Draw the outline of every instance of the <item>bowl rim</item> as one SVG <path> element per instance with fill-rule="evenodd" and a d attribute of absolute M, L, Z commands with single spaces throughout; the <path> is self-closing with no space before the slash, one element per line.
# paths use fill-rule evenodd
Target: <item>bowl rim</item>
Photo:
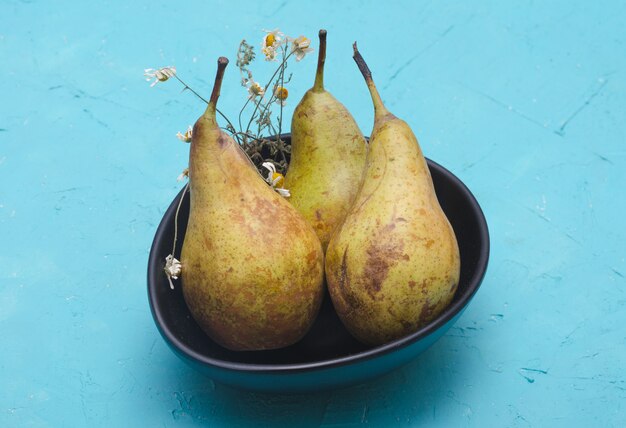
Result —
<path fill-rule="evenodd" d="M 432 322 L 413 333 L 397 340 L 367 350 L 341 357 L 305 363 L 283 364 L 257 364 L 234 362 L 214 358 L 198 353 L 179 340 L 169 328 L 162 315 L 155 307 L 156 295 L 157 273 L 162 271 L 161 260 L 157 259 L 157 243 L 164 239 L 166 224 L 165 219 L 170 217 L 177 206 L 178 200 L 185 189 L 181 190 L 172 202 L 163 216 L 155 234 L 149 255 L 148 268 L 148 289 L 150 308 L 159 331 L 168 344 L 186 357 L 204 366 L 211 366 L 219 369 L 233 372 L 263 374 L 281 374 L 305 372 L 324 369 L 330 369 L 368 360 L 385 355 L 408 346 L 430 335 L 454 318 L 467 305 L 478 289 L 486 273 L 490 250 L 490 244 L 488 226 L 483 212 L 475 197 L 464 183 L 451 172 L 436 162 L 426 158 L 429 168 L 434 169 L 455 183 L 469 203 L 471 209 L 479 224 L 479 232 L 481 240 L 484 244 L 480 249 L 477 267 L 469 281 L 468 286 L 460 297 L 449 306 Z"/>

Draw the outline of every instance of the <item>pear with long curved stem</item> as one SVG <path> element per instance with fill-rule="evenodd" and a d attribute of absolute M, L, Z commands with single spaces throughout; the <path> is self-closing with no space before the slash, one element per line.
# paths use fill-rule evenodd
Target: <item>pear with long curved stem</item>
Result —
<path fill-rule="evenodd" d="M 317 70 L 313 87 L 307 91 L 295 110 L 292 121 L 291 158 L 284 185 L 291 193 L 290 201 L 304 216 L 314 228 L 324 249 L 330 239 L 332 233 L 343 220 L 355 196 L 361 179 L 367 151 L 366 142 L 354 119 L 346 108 L 324 88 L 324 67 L 326 56 L 326 30 L 319 30 L 320 45 Z"/>
<path fill-rule="evenodd" d="M 397 339 L 418 330 L 440 313 L 451 301 L 458 285 L 460 272 L 460 256 L 455 234 L 438 202 L 428 168 L 417 140 L 407 123 L 390 113 L 385 107 L 373 81 L 370 71 L 354 43 L 354 58 L 364 77 L 372 98 L 375 111 L 375 121 L 369 144 L 369 150 L 362 183 L 354 203 L 343 224 L 333 236 L 327 248 L 325 269 L 328 288 L 338 315 L 349 331 L 362 342 L 377 345 Z"/>
<path fill-rule="evenodd" d="M 205 112 L 194 125 L 189 158 L 190 206 L 189 219 L 181 254 L 182 272 L 181 276 L 184 298 L 194 318 L 205 332 L 220 345 L 233 350 L 259 350 L 279 348 L 295 343 L 307 332 L 317 315 L 323 294 L 323 251 L 315 232 L 302 216 L 263 180 L 237 143 L 218 126 L 216 119 L 216 104 L 219 96 L 222 79 L 228 60 L 222 57 L 218 61 L 218 69 L 213 91 Z"/>

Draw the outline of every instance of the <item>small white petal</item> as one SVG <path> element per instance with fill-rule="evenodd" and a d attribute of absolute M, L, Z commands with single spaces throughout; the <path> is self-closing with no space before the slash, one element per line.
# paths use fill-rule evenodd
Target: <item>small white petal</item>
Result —
<path fill-rule="evenodd" d="M 271 162 L 265 162 L 261 165 L 265 168 L 268 169 L 271 173 L 275 173 L 276 171 L 275 165 Z"/>
<path fill-rule="evenodd" d="M 275 189 L 281 196 L 286 197 L 290 197 L 290 192 L 288 189 L 280 188 L 275 188 Z"/>

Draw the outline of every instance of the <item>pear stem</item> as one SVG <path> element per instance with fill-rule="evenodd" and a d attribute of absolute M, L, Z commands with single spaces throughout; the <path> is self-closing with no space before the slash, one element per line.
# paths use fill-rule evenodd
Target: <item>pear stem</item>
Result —
<path fill-rule="evenodd" d="M 358 50 L 356 41 L 353 45 L 354 53 L 353 57 L 359 69 L 365 80 L 371 95 L 374 106 L 375 112 L 375 118 L 381 117 L 389 113 L 384 105 L 382 100 L 373 81 L 371 72 L 367 64 Z"/>
<path fill-rule="evenodd" d="M 320 42 L 318 58 L 317 70 L 314 84 L 313 89 L 316 91 L 323 91 L 324 89 L 323 77 L 326 54 L 326 41 L 327 31 L 322 28 L 319 32 L 319 38 Z"/>
<path fill-rule="evenodd" d="M 225 69 L 229 62 L 227 58 L 223 57 L 218 57 L 218 64 L 216 76 L 214 86 L 209 100 L 209 104 L 211 104 L 215 107 L 218 99 L 220 95 L 220 91 L 223 79 Z"/>

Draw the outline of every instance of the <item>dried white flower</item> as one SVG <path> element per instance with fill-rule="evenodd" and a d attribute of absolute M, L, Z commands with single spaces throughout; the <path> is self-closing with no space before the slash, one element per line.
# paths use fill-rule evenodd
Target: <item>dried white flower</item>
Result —
<path fill-rule="evenodd" d="M 268 61 L 275 61 L 276 57 L 276 51 L 275 49 L 270 47 L 265 47 L 267 48 L 262 48 L 262 52 L 265 56 L 265 60 Z"/>
<path fill-rule="evenodd" d="M 263 38 L 261 45 L 261 50 L 265 56 L 266 61 L 271 61 L 275 60 L 277 48 L 281 45 L 283 40 L 284 34 L 277 29 L 272 30 L 264 30 L 267 34 Z"/>
<path fill-rule="evenodd" d="M 166 257 L 166 263 L 164 269 L 172 290 L 175 288 L 173 284 L 172 279 L 178 279 L 179 275 L 181 274 L 182 268 L 180 261 L 175 258 L 171 254 Z"/>
<path fill-rule="evenodd" d="M 261 165 L 268 170 L 268 174 L 266 178 L 267 183 L 276 191 L 283 197 L 290 197 L 290 193 L 288 189 L 283 188 L 282 186 L 284 182 L 284 176 L 276 171 L 275 165 L 271 162 L 265 162 Z"/>
<path fill-rule="evenodd" d="M 265 92 L 264 88 L 257 82 L 251 80 L 250 79 L 248 89 L 249 97 L 250 101 L 258 96 L 263 96 Z"/>
<path fill-rule="evenodd" d="M 150 68 L 144 70 L 144 76 L 146 77 L 146 81 L 150 81 L 154 78 L 154 82 L 149 86 L 154 87 L 158 82 L 165 82 L 170 78 L 176 76 L 176 70 L 174 66 L 169 66 L 158 69 L 154 69 Z"/>
<path fill-rule="evenodd" d="M 177 182 L 178 180 L 179 182 L 189 177 L 189 168 L 185 168 L 177 178 Z"/>
<path fill-rule="evenodd" d="M 306 54 L 311 52 L 315 49 L 310 48 L 311 41 L 307 37 L 303 36 L 298 36 L 300 37 L 293 39 L 289 39 L 292 43 L 292 52 L 295 54 L 297 62 L 298 61 L 302 60 Z"/>
<path fill-rule="evenodd" d="M 274 90 L 275 102 L 283 106 L 287 105 L 286 104 L 286 99 L 288 98 L 289 92 L 287 89 L 281 86 L 276 86 Z"/>
<path fill-rule="evenodd" d="M 180 132 L 177 133 L 176 136 L 178 139 L 182 141 L 187 143 L 191 142 L 192 138 L 192 126 L 189 126 L 185 133 L 183 134 Z"/>

